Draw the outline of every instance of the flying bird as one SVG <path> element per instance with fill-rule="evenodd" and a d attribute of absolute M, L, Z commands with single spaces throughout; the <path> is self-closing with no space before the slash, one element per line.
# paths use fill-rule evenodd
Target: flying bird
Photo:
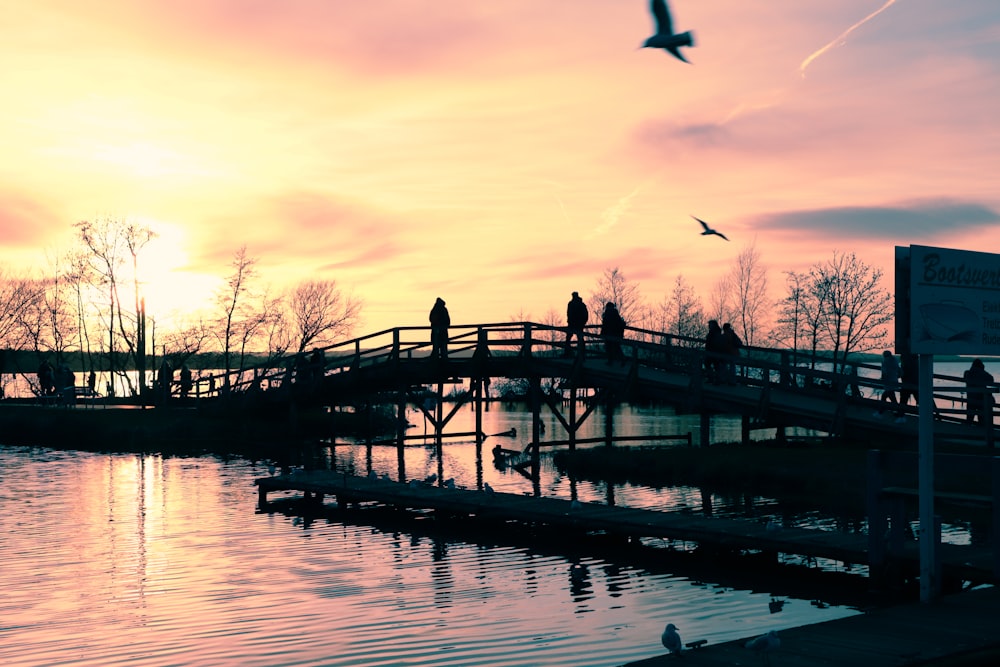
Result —
<path fill-rule="evenodd" d="M 672 654 L 679 654 L 682 649 L 682 642 L 676 627 L 673 623 L 668 623 L 661 636 L 661 641 L 664 647 Z"/>
<path fill-rule="evenodd" d="M 651 10 L 656 23 L 656 32 L 643 43 L 642 48 L 659 48 L 663 49 L 682 61 L 688 63 L 678 48 L 682 46 L 694 46 L 694 40 L 692 32 L 688 31 L 676 34 L 673 31 L 672 20 L 668 9 L 665 0 L 651 0 Z"/>
<path fill-rule="evenodd" d="M 701 233 L 703 235 L 716 235 L 720 237 L 725 240 L 730 241 L 727 237 L 721 233 L 711 228 L 707 223 L 700 219 L 694 216 L 691 216 L 700 223 L 703 229 Z"/>

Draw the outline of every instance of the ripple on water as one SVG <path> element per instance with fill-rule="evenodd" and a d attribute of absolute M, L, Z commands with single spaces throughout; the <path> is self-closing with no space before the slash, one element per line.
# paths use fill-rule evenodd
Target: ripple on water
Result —
<path fill-rule="evenodd" d="M 687 641 L 701 637 L 714 642 L 856 613 L 844 608 L 819 609 L 799 600 L 790 600 L 780 615 L 769 614 L 769 594 L 729 589 L 594 558 L 572 557 L 527 547 L 463 542 L 418 522 L 405 530 L 329 520 L 301 521 L 278 514 L 255 513 L 256 493 L 251 480 L 267 471 L 242 462 L 89 454 L 0 447 L 0 588 L 0 664 L 21 667 L 45 665 L 156 667 L 178 665 L 264 667 L 375 665 L 614 665 L 662 653 L 658 637 L 666 620 L 676 623 Z"/>

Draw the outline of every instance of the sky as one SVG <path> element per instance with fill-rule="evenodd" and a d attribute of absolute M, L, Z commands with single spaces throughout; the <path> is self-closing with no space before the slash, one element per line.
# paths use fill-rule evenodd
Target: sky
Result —
<path fill-rule="evenodd" d="M 277 290 L 305 279 L 330 279 L 364 303 L 359 335 L 398 326 L 424 326 L 436 296 L 446 300 L 454 324 L 497 322 L 564 312 L 572 290 L 588 297 L 606 269 L 618 268 L 652 305 L 665 299 L 680 274 L 707 306 L 715 283 L 751 244 L 761 256 L 775 299 L 783 294 L 784 276 L 848 251 L 884 271 L 892 289 L 894 246 L 916 244 L 1000 253 L 1000 5 L 994 0 L 710 0 L 670 2 L 675 29 L 695 34 L 686 64 L 659 50 L 638 48 L 654 29 L 646 0 L 434 0 L 92 0 L 0 0 L 0 81 L 5 101 L 0 107 L 0 268 L 44 272 L 54 257 L 74 246 L 75 222 L 112 217 L 147 224 L 159 234 L 147 258 L 147 308 L 162 316 L 207 305 L 241 245 L 256 259 L 261 281 Z M 702 217 L 730 239 L 701 235 L 693 216 Z"/>

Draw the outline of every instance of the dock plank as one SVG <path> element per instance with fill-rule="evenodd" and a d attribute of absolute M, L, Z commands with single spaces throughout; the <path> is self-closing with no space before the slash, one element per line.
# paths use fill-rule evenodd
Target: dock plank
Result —
<path fill-rule="evenodd" d="M 426 484 L 411 485 L 391 481 L 318 470 L 256 479 L 262 505 L 268 493 L 280 491 L 295 491 L 336 497 L 340 503 L 378 503 L 403 508 L 474 516 L 483 520 L 527 522 L 586 532 L 603 532 L 630 537 L 641 537 L 692 542 L 727 549 L 794 554 L 855 564 L 868 564 L 868 540 L 866 535 L 797 527 L 774 529 L 754 520 L 717 517 L 588 503 L 573 503 L 566 499 L 497 492 L 491 494 L 473 489 L 449 488 Z M 978 547 L 942 544 L 942 565 L 946 572 L 977 580 L 991 580 L 992 560 Z M 897 558 L 914 566 L 920 559 L 916 543 L 907 543 Z"/>

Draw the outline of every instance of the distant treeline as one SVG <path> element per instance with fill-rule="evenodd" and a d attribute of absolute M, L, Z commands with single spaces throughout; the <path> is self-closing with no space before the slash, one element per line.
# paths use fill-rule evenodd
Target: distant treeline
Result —
<path fill-rule="evenodd" d="M 0 349 L 0 373 L 14 374 L 21 373 L 34 373 L 44 359 L 52 363 L 65 362 L 74 372 L 107 371 L 109 367 L 107 354 L 86 354 L 78 351 L 54 352 L 40 352 L 25 350 Z M 217 352 L 195 354 L 185 358 L 185 363 L 193 370 L 220 369 L 223 363 L 222 353 Z M 136 371 L 135 365 L 129 357 L 127 365 L 126 358 L 124 354 L 115 356 L 115 371 Z M 162 363 L 162 356 L 147 356 L 147 370 L 156 370 Z M 267 355 L 247 355 L 247 364 L 251 366 L 266 361 Z M 173 365 L 173 355 L 167 355 L 168 360 Z"/>

